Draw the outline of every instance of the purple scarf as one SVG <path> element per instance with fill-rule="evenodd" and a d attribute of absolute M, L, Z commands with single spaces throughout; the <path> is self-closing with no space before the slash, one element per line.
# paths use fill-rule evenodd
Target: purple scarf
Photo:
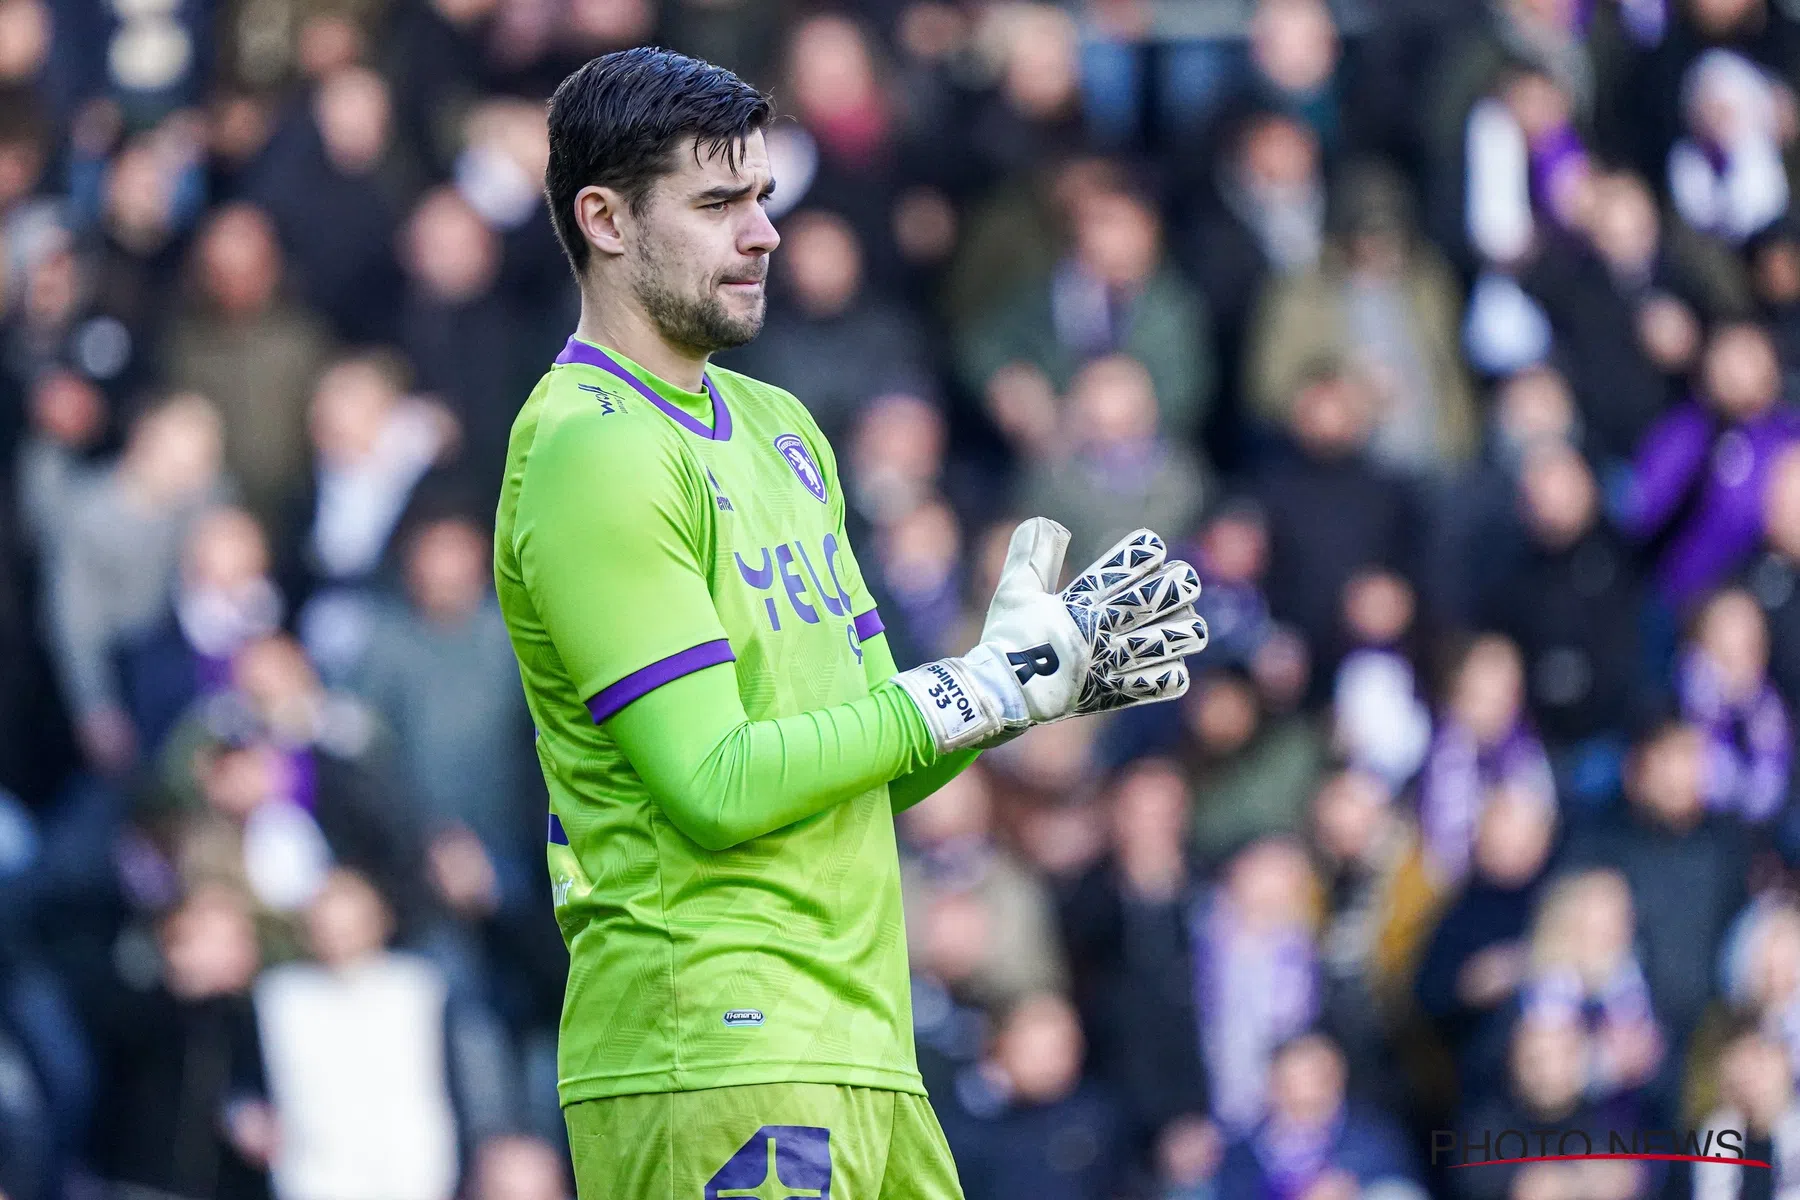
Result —
<path fill-rule="evenodd" d="M 1452 888 L 1467 874 L 1477 824 L 1490 790 L 1503 784 L 1539 797 L 1552 809 L 1556 803 L 1553 775 L 1543 746 L 1521 719 L 1501 741 L 1484 747 L 1456 718 L 1445 715 L 1430 748 L 1422 775 L 1419 797 L 1421 831 L 1428 859 L 1441 885 Z"/>
<path fill-rule="evenodd" d="M 1732 702 L 1725 695 L 1716 666 L 1698 650 L 1687 655 L 1679 671 L 1682 715 L 1702 729 L 1707 741 L 1704 783 L 1706 807 L 1711 811 L 1735 813 L 1747 821 L 1760 824 L 1775 816 L 1787 794 L 1791 752 L 1790 721 L 1782 698 L 1766 677 L 1749 701 Z"/>
<path fill-rule="evenodd" d="M 1241 1134 L 1252 1130 L 1265 1112 L 1268 1058 L 1278 1043 L 1304 1030 L 1318 1012 L 1318 975 L 1315 944 L 1308 930 L 1298 926 L 1264 933 L 1246 928 L 1221 885 L 1197 914 L 1192 928 L 1200 1036 L 1211 1085 L 1214 1115 L 1230 1132 Z"/>
<path fill-rule="evenodd" d="M 1626 956 L 1598 990 L 1590 992 L 1575 969 L 1562 967 L 1545 970 L 1527 981 L 1520 997 L 1526 1018 L 1544 1017 L 1578 1022 L 1595 1040 L 1608 1028 L 1644 1024 L 1656 1025 L 1648 984 L 1635 956 Z M 1604 1057 L 1603 1043 L 1596 1040 L 1593 1062 L 1589 1075 L 1588 1092 L 1590 1099 L 1605 1100 L 1630 1087 Z"/>
<path fill-rule="evenodd" d="M 1573 224 L 1574 214 L 1564 212 L 1558 207 L 1557 194 L 1562 180 L 1570 173 L 1585 168 L 1589 160 L 1583 143 L 1572 125 L 1566 124 L 1537 139 L 1529 148 L 1529 185 L 1534 208 L 1539 212 L 1548 214 L 1561 228 L 1568 229 Z"/>

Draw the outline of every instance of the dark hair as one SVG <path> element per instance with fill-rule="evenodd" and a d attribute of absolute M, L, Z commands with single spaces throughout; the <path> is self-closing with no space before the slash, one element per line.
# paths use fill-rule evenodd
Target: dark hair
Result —
<path fill-rule="evenodd" d="M 654 180 L 673 169 L 672 152 L 678 143 L 691 143 L 697 160 L 702 150 L 724 154 L 734 168 L 744 139 L 770 121 L 772 99 L 724 68 L 662 48 L 641 47 L 596 57 L 565 78 L 551 98 L 548 119 L 549 150 L 545 189 L 557 235 L 577 274 L 586 266 L 590 248 L 574 220 L 573 201 L 582 188 L 599 185 L 621 191 L 634 213 L 640 212 Z"/>

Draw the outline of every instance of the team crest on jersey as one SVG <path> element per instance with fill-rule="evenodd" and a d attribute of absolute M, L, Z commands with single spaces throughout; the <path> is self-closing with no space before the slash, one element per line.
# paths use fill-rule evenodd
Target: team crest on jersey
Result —
<path fill-rule="evenodd" d="M 773 444 L 801 482 L 814 497 L 822 503 L 826 501 L 826 490 L 822 475 L 818 469 L 805 443 L 797 434 L 785 433 L 776 438 Z"/>

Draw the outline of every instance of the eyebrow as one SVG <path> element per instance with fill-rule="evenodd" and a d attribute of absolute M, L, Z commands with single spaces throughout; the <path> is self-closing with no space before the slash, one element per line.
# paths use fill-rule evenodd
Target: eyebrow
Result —
<path fill-rule="evenodd" d="M 746 184 L 738 186 L 722 185 L 699 192 L 694 198 L 695 204 L 708 204 L 735 201 L 751 194 L 752 190 L 751 185 Z M 772 177 L 763 184 L 760 194 L 765 197 L 773 194 L 777 183 Z"/>

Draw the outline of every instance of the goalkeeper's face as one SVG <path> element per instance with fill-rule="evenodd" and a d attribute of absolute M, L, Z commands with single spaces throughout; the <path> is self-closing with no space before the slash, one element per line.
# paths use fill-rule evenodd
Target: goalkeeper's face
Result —
<path fill-rule="evenodd" d="M 657 180 L 635 226 L 630 265 L 631 286 L 648 319 L 670 344 L 706 354 L 742 345 L 755 338 L 765 318 L 768 259 L 780 240 L 763 207 L 774 186 L 764 136 L 757 130 L 736 146 L 732 154 L 701 147 L 697 156 L 690 143 L 676 155 L 675 170 Z"/>

